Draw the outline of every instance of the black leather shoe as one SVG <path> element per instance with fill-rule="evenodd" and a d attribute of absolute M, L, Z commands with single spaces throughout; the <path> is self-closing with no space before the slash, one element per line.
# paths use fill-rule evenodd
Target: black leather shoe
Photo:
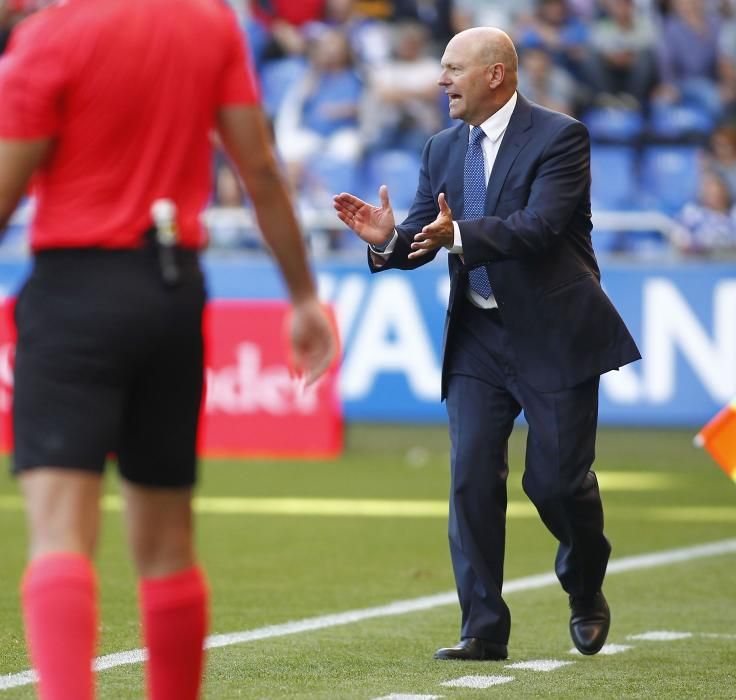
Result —
<path fill-rule="evenodd" d="M 441 648 L 434 653 L 434 658 L 444 660 L 470 660 L 474 661 L 495 660 L 504 660 L 508 658 L 507 645 L 488 641 L 484 639 L 471 637 L 462 639 L 455 647 Z"/>
<path fill-rule="evenodd" d="M 570 596 L 570 607 L 571 611 L 570 626 L 570 634 L 576 648 L 584 655 L 592 655 L 598 653 L 605 643 L 609 630 L 611 617 L 609 607 L 602 592 L 599 591 L 591 597 L 576 597 Z"/>

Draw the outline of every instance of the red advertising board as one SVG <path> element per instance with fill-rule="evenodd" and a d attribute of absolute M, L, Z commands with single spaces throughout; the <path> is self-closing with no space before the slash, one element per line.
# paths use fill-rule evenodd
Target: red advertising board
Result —
<path fill-rule="evenodd" d="M 204 326 L 207 350 L 206 365 L 206 388 L 199 433 L 200 452 L 206 456 L 333 457 L 341 453 L 343 441 L 343 424 L 337 389 L 337 366 L 333 368 L 321 379 L 309 388 L 292 375 L 288 361 L 285 328 L 289 305 L 281 302 L 218 301 L 210 302 L 205 314 Z M 11 412 L 15 339 L 11 303 L 4 305 L 0 322 L 0 450 L 12 450 Z"/>

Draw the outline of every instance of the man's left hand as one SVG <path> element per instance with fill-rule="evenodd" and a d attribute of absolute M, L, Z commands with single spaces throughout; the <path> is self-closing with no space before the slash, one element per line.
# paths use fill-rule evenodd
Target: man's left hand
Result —
<path fill-rule="evenodd" d="M 440 193 L 438 199 L 439 213 L 435 221 L 425 227 L 415 235 L 414 240 L 411 245 L 412 252 L 408 254 L 408 259 L 415 259 L 444 246 L 451 247 L 454 243 L 454 232 L 452 212 L 446 202 L 445 193 Z"/>

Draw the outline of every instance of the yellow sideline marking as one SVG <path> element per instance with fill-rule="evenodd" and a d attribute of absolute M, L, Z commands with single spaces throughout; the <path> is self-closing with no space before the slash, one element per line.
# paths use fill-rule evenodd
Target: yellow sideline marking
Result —
<path fill-rule="evenodd" d="M 418 500 L 414 501 L 388 500 L 277 498 L 232 498 L 202 497 L 194 499 L 194 510 L 201 514 L 228 515 L 276 515 L 299 516 L 375 517 L 426 518 L 447 518 L 448 508 L 446 501 Z M 736 522 L 736 507 L 724 506 L 665 506 L 645 508 L 621 507 L 610 506 L 605 509 L 606 514 L 613 518 L 625 515 L 633 519 L 676 522 Z M 506 516 L 515 519 L 537 517 L 535 507 L 528 501 L 509 501 Z M 1 495 L 0 500 L 0 511 L 21 512 L 24 507 L 22 497 L 14 495 Z M 105 495 L 102 500 L 102 509 L 107 512 L 120 512 L 123 508 L 122 499 L 116 495 Z"/>
<path fill-rule="evenodd" d="M 671 475 L 657 472 L 621 471 L 614 471 L 602 470 L 595 473 L 602 489 L 606 491 L 653 491 L 673 488 L 677 482 L 677 478 Z"/>
<path fill-rule="evenodd" d="M 202 497 L 193 499 L 196 512 L 224 514 L 230 513 L 247 514 L 338 516 L 406 517 L 447 517 L 448 505 L 446 501 L 418 500 L 343 499 L 313 498 L 223 498 Z"/>
<path fill-rule="evenodd" d="M 274 515 L 358 517 L 445 518 L 449 515 L 447 502 L 436 500 L 413 500 L 345 499 L 199 497 L 194 499 L 194 509 L 199 514 L 236 515 Z M 678 522 L 736 522 L 736 507 L 726 506 L 667 506 L 639 508 L 608 506 L 605 513 L 611 517 L 626 514 L 638 520 L 648 520 Z M 516 519 L 537 517 L 535 507 L 528 501 L 509 501 L 506 516 Z M 24 508 L 23 499 L 16 495 L 0 495 L 0 511 L 21 512 Z M 102 509 L 107 512 L 120 512 L 123 508 L 122 499 L 116 495 L 105 495 L 102 500 Z"/>
<path fill-rule="evenodd" d="M 198 497 L 193 500 L 196 513 L 223 515 L 273 515 L 359 517 L 439 518 L 445 519 L 448 514 L 448 503 L 443 500 L 342 499 L 334 498 L 276 498 Z M 677 522 L 736 522 L 736 507 L 730 506 L 656 506 L 650 507 L 610 506 L 605 509 L 610 518 L 625 515 L 638 520 L 647 520 Z M 538 517 L 532 502 L 524 500 L 513 500 L 508 503 L 507 516 L 514 519 Z M 0 511 L 22 511 L 24 507 L 23 500 L 19 495 L 0 495 Z M 109 512 L 120 512 L 123 508 L 123 502 L 120 496 L 111 494 L 102 497 L 102 510 Z"/>
<path fill-rule="evenodd" d="M 330 498 L 295 498 L 215 497 L 203 497 L 194 498 L 195 510 L 200 513 L 237 514 L 284 514 L 305 515 L 431 517 L 446 517 L 448 511 L 447 500 L 346 499 Z M 602 489 L 606 491 L 645 491 L 671 489 L 677 482 L 677 477 L 654 472 L 603 471 L 596 474 Z M 529 501 L 511 501 L 508 505 L 508 517 L 532 517 L 537 512 Z M 18 494 L 0 494 L 0 510 L 23 510 L 23 500 Z M 102 500 L 102 509 L 113 512 L 122 510 L 122 501 L 118 495 L 105 495 Z M 701 508 L 696 510 L 703 515 L 704 520 L 730 520 L 734 517 L 729 511 L 724 517 L 711 513 L 720 509 Z M 691 519 L 696 516 L 692 512 L 687 517 Z"/>
<path fill-rule="evenodd" d="M 448 514 L 448 501 L 432 500 L 331 499 L 323 498 L 247 498 L 225 497 L 199 497 L 194 499 L 194 509 L 197 513 L 206 514 L 300 515 L 375 517 L 429 517 L 446 518 Z M 530 502 L 514 501 L 508 503 L 507 513 L 509 517 L 535 517 L 536 511 Z M 102 499 L 102 510 L 109 512 L 119 512 L 123 510 L 123 501 L 119 495 L 105 495 Z M 23 510 L 23 499 L 19 496 L 6 496 L 0 496 L 0 510 L 11 511 Z"/>

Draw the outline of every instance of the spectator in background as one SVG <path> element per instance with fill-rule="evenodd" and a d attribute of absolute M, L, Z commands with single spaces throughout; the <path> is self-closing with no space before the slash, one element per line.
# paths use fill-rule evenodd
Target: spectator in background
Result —
<path fill-rule="evenodd" d="M 360 16 L 386 22 L 409 20 L 419 21 L 429 29 L 434 39 L 442 43 L 451 36 L 457 29 L 454 10 L 454 0 L 354 0 L 354 11 Z"/>
<path fill-rule="evenodd" d="M 300 0 L 296 3 L 291 0 L 251 0 L 250 7 L 253 20 L 267 38 L 259 52 L 259 59 L 267 60 L 305 54 L 307 46 L 307 34 L 305 30 L 311 22 L 320 22 L 324 17 L 325 0 Z"/>
<path fill-rule="evenodd" d="M 600 0 L 567 0 L 569 9 L 573 13 L 580 19 L 587 24 L 589 24 L 599 15 L 599 4 Z"/>
<path fill-rule="evenodd" d="M 13 27 L 25 17 L 51 3 L 52 0 L 0 0 L 0 54 L 4 52 L 6 46 L 13 28 Z"/>
<path fill-rule="evenodd" d="M 614 96 L 625 106 L 645 106 L 650 92 L 656 81 L 655 64 L 656 35 L 654 25 L 649 18 L 635 9 L 634 0 L 600 0 L 605 15 L 593 23 L 591 31 L 591 55 L 585 65 L 586 75 L 590 84 L 609 97 Z"/>
<path fill-rule="evenodd" d="M 583 62 L 588 58 L 588 27 L 570 11 L 566 0 L 536 0 L 535 13 L 529 17 L 523 17 L 517 29 L 517 44 L 522 52 L 528 45 L 542 46 L 549 52 L 556 64 L 564 68 L 578 79 L 583 75 Z"/>
<path fill-rule="evenodd" d="M 338 29 L 324 29 L 308 46 L 307 56 L 309 64 L 306 77 L 292 89 L 283 101 L 276 116 L 276 144 L 287 169 L 292 188 L 299 189 L 306 161 L 319 153 L 338 159 L 354 161 L 360 156 L 362 146 L 359 131 L 359 110 L 363 89 L 362 83 L 354 69 L 352 56 L 346 36 Z"/>
<path fill-rule="evenodd" d="M 454 7 L 454 0 L 393 0 L 394 10 L 392 20 L 412 20 L 420 22 L 428 28 L 434 41 L 443 46 L 456 32 L 458 28 L 455 22 Z"/>
<path fill-rule="evenodd" d="M 393 0 L 354 0 L 355 10 L 360 15 L 381 21 L 388 21 L 393 17 L 394 9 L 394 4 Z"/>
<path fill-rule="evenodd" d="M 428 138 L 440 128 L 443 122 L 443 116 L 440 112 L 440 93 L 437 83 L 437 59 L 429 55 L 429 32 L 423 25 L 413 22 L 406 22 L 395 25 L 393 33 L 393 59 L 373 68 L 368 76 L 364 123 L 367 139 L 376 149 L 395 148 L 406 148 L 420 152 Z"/>
<path fill-rule="evenodd" d="M 387 23 L 365 15 L 360 12 L 356 0 L 326 0 L 325 21 L 329 26 L 337 27 L 347 36 L 352 52 L 358 62 L 365 66 L 379 64 L 389 59 L 391 54 L 391 44 L 390 27 Z"/>
<path fill-rule="evenodd" d="M 245 201 L 245 196 L 240 182 L 232 167 L 226 159 L 222 158 L 220 164 L 216 163 L 214 187 L 211 205 L 217 208 L 217 216 L 214 220 L 211 215 L 205 217 L 208 234 L 208 249 L 231 249 L 244 246 L 247 235 L 240 213 Z"/>
<path fill-rule="evenodd" d="M 736 117 L 736 2 L 723 4 L 722 14 L 724 20 L 720 27 L 718 51 L 719 51 L 719 71 L 722 78 L 723 89 L 721 93 L 724 104 L 724 108 L 730 117 Z"/>
<path fill-rule="evenodd" d="M 716 128 L 710 136 L 708 152 L 705 157 L 705 165 L 723 178 L 727 185 L 732 199 L 736 200 L 736 124 L 722 124 Z"/>
<path fill-rule="evenodd" d="M 253 214 L 253 204 L 243 186 L 241 181 L 229 159 L 223 156 L 215 159 L 215 178 L 212 199 L 209 206 L 216 208 L 207 210 L 204 215 L 204 220 L 208 233 L 208 250 L 234 250 L 262 251 L 267 250 L 253 217 L 249 218 L 245 212 L 249 210 Z"/>
<path fill-rule="evenodd" d="M 455 21 L 460 30 L 466 29 L 477 26 L 504 26 L 509 27 L 524 21 L 528 21 L 533 12 L 535 5 L 535 0 L 497 0 L 491 4 L 486 0 L 456 0 L 454 13 Z"/>
<path fill-rule="evenodd" d="M 671 14 L 664 19 L 658 42 L 658 60 L 661 83 L 654 92 L 654 99 L 667 103 L 681 102 L 697 106 L 704 110 L 714 119 L 719 119 L 722 113 L 722 102 L 720 92 L 722 86 L 719 82 L 719 18 L 717 14 L 708 12 L 701 0 L 673 0 Z"/>
<path fill-rule="evenodd" d="M 676 246 L 685 253 L 700 254 L 736 252 L 736 208 L 733 197 L 724 178 L 714 171 L 707 170 L 702 175 L 698 201 L 686 204 L 677 218 L 677 225 L 671 236 Z"/>
<path fill-rule="evenodd" d="M 519 74 L 519 90 L 532 101 L 545 107 L 573 116 L 582 96 L 580 88 L 570 74 L 563 68 L 554 64 L 552 57 L 548 50 L 542 46 L 529 43 L 520 53 Z"/>

